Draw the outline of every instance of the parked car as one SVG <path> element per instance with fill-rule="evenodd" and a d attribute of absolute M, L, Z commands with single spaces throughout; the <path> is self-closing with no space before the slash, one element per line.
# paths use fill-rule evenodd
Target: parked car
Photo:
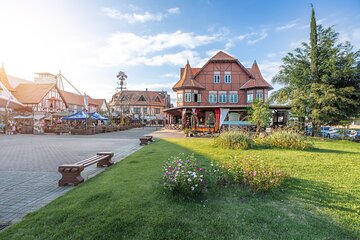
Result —
<path fill-rule="evenodd" d="M 332 128 L 334 129 L 330 129 L 326 134 L 325 137 L 333 139 L 339 139 L 341 135 L 340 131 L 338 130 L 340 129 Z"/>
<path fill-rule="evenodd" d="M 353 131 L 354 130 L 343 129 L 339 129 L 339 135 L 337 137 L 338 139 L 349 140 L 351 139 L 351 135 Z"/>
<path fill-rule="evenodd" d="M 331 127 L 329 126 L 321 126 L 320 130 L 321 134 L 321 136 L 325 137 L 329 137 L 329 132 L 331 129 Z"/>
<path fill-rule="evenodd" d="M 350 137 L 351 140 L 354 141 L 360 142 L 360 131 L 358 131 L 360 130 L 356 131 L 355 130 L 351 132 Z"/>

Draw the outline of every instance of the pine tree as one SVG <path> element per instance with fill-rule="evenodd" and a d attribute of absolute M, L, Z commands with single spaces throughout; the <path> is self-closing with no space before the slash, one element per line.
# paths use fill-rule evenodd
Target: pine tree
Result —
<path fill-rule="evenodd" d="M 275 92 L 271 97 L 277 101 L 290 104 L 292 108 L 291 111 L 301 117 L 307 117 L 312 122 L 315 129 L 322 124 L 338 124 L 344 120 L 348 120 L 359 115 L 360 111 L 360 51 L 354 51 L 352 46 L 349 42 L 338 44 L 338 38 L 339 34 L 331 27 L 325 29 L 320 25 L 316 27 L 315 14 L 314 9 L 312 9 L 310 43 L 303 43 L 300 47 L 289 53 L 282 59 L 283 63 L 278 74 L 273 78 L 273 82 L 277 82 L 285 85 L 285 87 Z"/>
<path fill-rule="evenodd" d="M 312 4 L 311 3 L 312 11 L 310 27 L 310 39 L 311 59 L 311 71 L 312 79 L 314 83 L 318 83 L 319 82 L 318 69 L 318 48 L 317 37 L 318 39 L 317 32 L 317 28 L 315 16 L 315 11 Z"/>

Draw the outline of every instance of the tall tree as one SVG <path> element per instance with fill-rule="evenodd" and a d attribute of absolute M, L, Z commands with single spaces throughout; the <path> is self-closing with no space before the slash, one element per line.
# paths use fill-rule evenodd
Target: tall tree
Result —
<path fill-rule="evenodd" d="M 317 44 L 318 46 L 317 40 L 318 36 L 317 35 L 317 28 L 315 15 L 315 11 L 312 4 L 311 3 L 312 11 L 310 27 L 310 38 L 311 58 L 311 74 L 313 81 L 313 82 L 317 83 L 319 81 L 318 70 L 318 51 Z"/>
<path fill-rule="evenodd" d="M 320 25 L 316 26 L 314 9 L 312 11 L 311 29 L 315 25 L 317 31 L 310 31 L 310 44 L 304 42 L 300 47 L 289 53 L 282 59 L 283 63 L 278 74 L 273 78 L 273 82 L 285 85 L 285 87 L 275 92 L 271 97 L 277 101 L 289 103 L 293 107 L 291 111 L 301 117 L 306 117 L 312 122 L 315 130 L 320 124 L 337 124 L 342 121 L 358 115 L 360 112 L 360 51 L 354 51 L 352 45 L 348 42 L 338 44 L 338 34 L 332 27 L 324 28 Z"/>

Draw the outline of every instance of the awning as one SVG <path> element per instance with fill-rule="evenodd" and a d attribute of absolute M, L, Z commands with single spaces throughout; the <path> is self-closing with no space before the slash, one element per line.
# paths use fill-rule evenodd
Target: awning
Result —
<path fill-rule="evenodd" d="M 61 120 L 85 120 L 89 118 L 90 117 L 87 113 L 83 111 L 80 111 L 78 112 L 68 116 L 62 117 Z"/>
<path fill-rule="evenodd" d="M 91 118 L 97 120 L 110 120 L 108 118 L 103 116 L 96 112 L 94 112 L 90 114 Z"/>

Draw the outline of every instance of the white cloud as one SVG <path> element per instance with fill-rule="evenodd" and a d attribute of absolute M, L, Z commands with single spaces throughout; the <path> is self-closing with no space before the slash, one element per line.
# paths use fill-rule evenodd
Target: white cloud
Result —
<path fill-rule="evenodd" d="M 344 43 L 345 41 L 349 41 L 351 44 L 355 46 L 355 48 L 360 48 L 360 28 L 358 27 L 351 27 L 353 28 L 346 29 L 342 29 L 338 32 L 340 33 L 339 36 L 338 42 L 340 43 Z"/>
<path fill-rule="evenodd" d="M 249 44 L 254 44 L 266 38 L 268 35 L 266 31 L 267 30 L 263 30 L 262 32 L 256 34 L 255 37 L 249 40 L 248 41 Z"/>
<path fill-rule="evenodd" d="M 259 64 L 259 67 L 264 78 L 266 80 L 269 82 L 271 82 L 271 79 L 277 74 L 282 63 L 279 61 L 272 61 L 266 60 L 257 64 Z"/>
<path fill-rule="evenodd" d="M 118 11 L 117 9 L 105 7 L 101 9 L 102 13 L 109 17 L 114 19 L 127 21 L 127 22 L 132 24 L 137 23 L 143 23 L 153 21 L 161 21 L 169 15 L 179 14 L 180 12 L 180 8 L 171 8 L 167 9 L 166 13 L 152 13 L 147 11 L 140 13 L 139 12 L 141 9 L 131 4 L 129 8 L 134 12 L 130 13 L 126 13 Z"/>
<path fill-rule="evenodd" d="M 297 26 L 298 25 L 297 20 L 293 21 L 292 21 L 286 24 L 275 28 L 276 31 L 282 31 L 291 29 Z"/>
<path fill-rule="evenodd" d="M 267 56 L 269 58 L 274 58 L 278 55 L 275 53 L 268 53 Z"/>
<path fill-rule="evenodd" d="M 171 8 L 167 9 L 167 12 L 170 14 L 179 14 L 180 12 L 180 8 L 176 7 L 177 8 Z"/>
<path fill-rule="evenodd" d="M 160 21 L 162 20 L 164 16 L 160 13 L 154 14 L 149 12 L 145 12 L 141 14 L 139 13 L 122 13 L 115 9 L 111 8 L 102 8 L 102 12 L 107 16 L 111 18 L 120 20 L 124 20 L 132 24 L 133 23 L 144 23 L 150 21 Z"/>
<path fill-rule="evenodd" d="M 171 73 L 167 73 L 163 75 L 160 77 L 167 78 L 179 78 L 179 74 Z"/>
<path fill-rule="evenodd" d="M 305 39 L 302 39 L 298 40 L 290 42 L 290 48 L 292 49 L 297 48 L 302 46 L 300 45 L 304 42 L 308 42 L 310 40 Z"/>
<path fill-rule="evenodd" d="M 216 36 L 200 35 L 190 32 L 187 33 L 179 31 L 171 33 L 164 33 L 153 35 L 140 36 L 133 33 L 124 33 L 120 32 L 110 35 L 106 40 L 103 46 L 101 46 L 94 50 L 93 56 L 87 61 L 93 64 L 103 66 L 114 66 L 121 65 L 132 66 L 144 64 L 151 66 L 159 66 L 167 64 L 174 65 L 183 65 L 187 58 L 195 64 L 199 64 L 200 58 L 196 51 L 190 50 L 199 46 L 208 44 L 216 40 Z M 162 51 L 174 49 L 175 48 L 183 48 L 184 50 L 178 50 L 174 53 L 165 53 Z"/>
<path fill-rule="evenodd" d="M 267 30 L 265 29 L 263 29 L 259 32 L 252 32 L 237 36 L 237 40 L 243 41 L 241 40 L 247 40 L 247 43 L 250 44 L 254 44 L 264 39 L 268 36 Z"/>

